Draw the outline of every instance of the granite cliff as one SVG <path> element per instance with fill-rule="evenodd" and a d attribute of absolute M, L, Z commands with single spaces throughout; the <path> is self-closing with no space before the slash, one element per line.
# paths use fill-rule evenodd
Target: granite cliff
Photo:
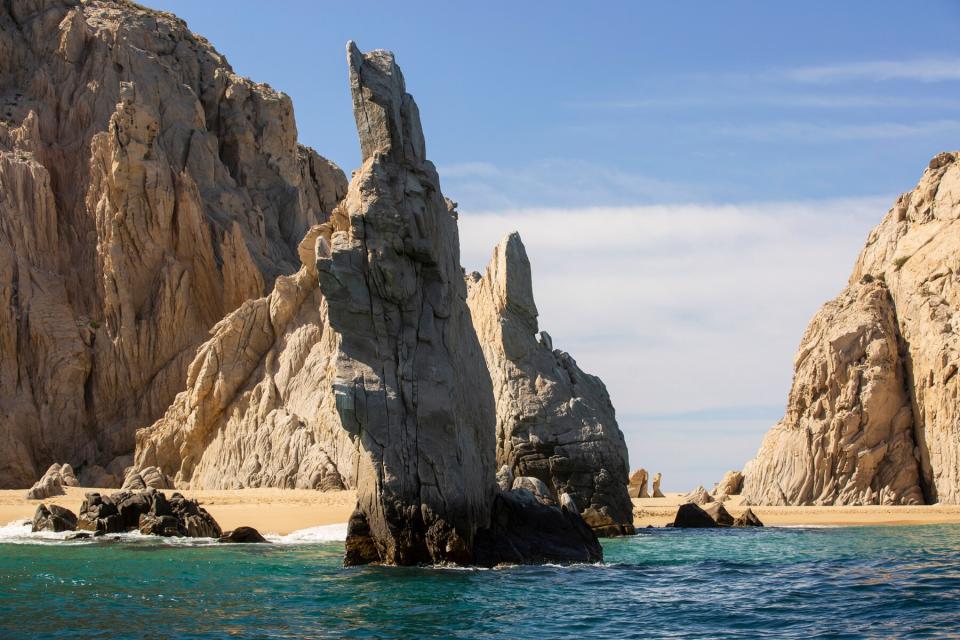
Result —
<path fill-rule="evenodd" d="M 298 270 L 297 246 L 307 229 L 326 220 L 347 186 L 341 170 L 298 142 L 290 98 L 234 74 L 227 61 L 176 17 L 125 2 L 58 0 L 17 0 L 0 4 L 0 486 L 27 486 L 51 463 L 69 461 L 86 482 L 119 481 L 133 451 L 135 429 L 160 417 L 183 386 L 188 366 L 211 327 L 246 300 L 262 296 L 279 276 Z"/>
<path fill-rule="evenodd" d="M 795 362 L 795 375 L 785 418 L 768 433 L 756 458 L 745 466 L 742 494 L 752 504 L 873 504 L 960 503 L 960 423 L 957 409 L 960 350 L 960 153 L 942 153 L 933 159 L 914 190 L 899 197 L 881 223 L 870 233 L 845 290 L 816 314 L 803 337 Z"/>

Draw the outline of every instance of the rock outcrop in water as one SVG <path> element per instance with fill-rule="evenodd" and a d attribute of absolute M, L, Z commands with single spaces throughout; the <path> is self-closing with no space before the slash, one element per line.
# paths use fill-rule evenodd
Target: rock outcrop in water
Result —
<path fill-rule="evenodd" d="M 752 504 L 906 504 L 929 502 L 960 503 L 960 421 L 957 407 L 960 346 L 957 317 L 960 304 L 960 153 L 943 153 L 934 158 L 915 189 L 901 197 L 870 236 L 857 261 L 847 288 L 818 312 L 805 333 L 796 361 L 796 371 L 785 417 L 767 436 L 756 458 L 744 468 L 743 496 Z"/>
<path fill-rule="evenodd" d="M 135 428 L 155 421 L 183 387 L 187 367 L 210 327 L 246 300 L 261 296 L 278 276 L 298 269 L 297 244 L 310 226 L 324 221 L 344 190 L 343 172 L 298 142 L 289 97 L 235 75 L 226 61 L 176 17 L 120 1 L 16 0 L 0 4 L 0 250 L 0 487 L 26 486 L 53 460 L 69 460 L 81 474 L 86 466 L 108 467 L 115 458 L 132 453 Z"/>
<path fill-rule="evenodd" d="M 519 235 L 513 232 L 497 245 L 484 275 L 474 273 L 467 277 L 469 288 L 468 303 L 492 381 L 496 404 L 497 464 L 508 466 L 516 476 L 533 476 L 543 481 L 556 499 L 564 492 L 571 496 L 585 520 L 601 534 L 633 533 L 632 506 L 627 490 L 629 466 L 626 444 L 615 419 L 615 413 L 603 382 L 581 370 L 569 354 L 554 349 L 549 334 L 539 331 L 532 285 L 531 266 Z"/>

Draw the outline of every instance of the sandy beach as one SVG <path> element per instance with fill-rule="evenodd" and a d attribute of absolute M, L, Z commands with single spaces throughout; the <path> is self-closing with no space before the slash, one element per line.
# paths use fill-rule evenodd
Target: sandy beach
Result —
<path fill-rule="evenodd" d="M 356 498 L 354 491 L 322 492 L 304 490 L 261 489 L 236 490 L 181 490 L 185 496 L 199 500 L 226 531 L 241 525 L 252 526 L 265 533 L 287 534 L 294 531 L 322 525 L 345 523 L 353 510 Z M 925 505 L 921 506 L 750 506 L 765 524 L 776 526 L 828 525 L 842 526 L 879 525 L 960 524 L 960 505 Z M 86 491 L 100 491 L 108 495 L 117 489 L 67 488 L 67 494 L 44 501 L 28 500 L 24 497 L 26 489 L 0 490 L 0 524 L 31 517 L 41 502 L 52 503 L 77 511 Z M 671 493 L 662 498 L 634 499 L 634 522 L 637 527 L 662 526 L 673 521 L 677 507 L 683 502 L 682 493 Z M 734 517 L 746 510 L 739 496 L 733 496 L 723 505 Z"/>
<path fill-rule="evenodd" d="M 199 500 L 202 506 L 209 511 L 225 531 L 243 525 L 254 527 L 263 533 L 287 534 L 294 531 L 316 526 L 342 523 L 346 523 L 356 504 L 355 491 L 321 492 L 310 490 L 258 489 L 237 490 L 177 490 L 187 497 Z M 0 524 L 31 517 L 40 503 L 53 503 L 77 512 L 86 492 L 99 491 L 104 494 L 114 493 L 119 489 L 101 489 L 70 487 L 65 495 L 40 501 L 25 499 L 26 489 L 0 490 Z"/>
<path fill-rule="evenodd" d="M 960 524 L 960 505 L 878 506 L 749 506 L 765 525 L 781 526 L 823 525 L 846 526 L 944 524 Z M 637 527 L 653 526 L 658 527 L 673 521 L 678 506 L 684 502 L 682 493 L 669 493 L 663 498 L 634 499 L 634 522 Z M 735 517 L 747 509 L 740 496 L 732 496 L 723 506 Z"/>

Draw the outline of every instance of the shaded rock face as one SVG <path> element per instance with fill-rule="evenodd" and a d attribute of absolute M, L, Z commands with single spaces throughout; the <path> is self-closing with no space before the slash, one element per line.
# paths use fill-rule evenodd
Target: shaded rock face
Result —
<path fill-rule="evenodd" d="M 342 429 L 331 389 L 333 382 L 333 356 L 339 343 L 326 318 L 328 306 L 319 289 L 315 264 L 318 247 L 329 248 L 332 223 L 312 227 L 299 246 L 303 265 L 295 275 L 278 277 L 270 296 L 244 303 L 215 326 L 212 338 L 199 349 L 187 372 L 187 390 L 179 394 L 160 421 L 138 432 L 135 468 L 155 466 L 181 488 L 229 489 L 251 487 L 266 487 L 338 490 L 354 486 L 354 463 L 357 451 L 349 435 Z"/>
<path fill-rule="evenodd" d="M 441 192 L 435 167 L 427 160 L 417 105 L 406 91 L 403 76 L 389 51 L 362 53 L 351 42 L 348 46 L 350 82 L 364 163 L 351 180 L 343 208 L 346 224 L 332 233 L 329 254 L 318 256 L 319 286 L 328 303 L 329 323 L 339 345 L 332 364 L 335 405 L 343 428 L 356 440 L 359 451 L 355 470 L 358 507 L 348 529 L 348 565 L 363 562 L 406 564 L 472 561 L 475 530 L 488 521 L 495 490 L 494 444 L 495 420 L 490 381 L 466 303 L 466 289 L 460 265 L 456 213 Z M 372 543 L 361 556 L 350 552 L 352 536 Z"/>
<path fill-rule="evenodd" d="M 642 468 L 633 472 L 630 476 L 628 483 L 628 493 L 631 498 L 650 498 L 648 487 L 648 472 Z"/>
<path fill-rule="evenodd" d="M 533 296 L 530 263 L 519 235 L 513 232 L 499 243 L 483 277 L 475 273 L 468 276 L 470 310 L 490 373 L 496 404 L 496 435 L 497 465 L 509 465 L 516 476 L 533 476 L 543 481 L 555 496 L 568 492 L 590 525 L 609 533 L 632 533 L 632 506 L 627 490 L 629 465 L 626 444 L 615 418 L 615 413 L 602 380 L 582 371 L 569 354 L 554 349 L 548 334 L 538 333 L 537 310 Z"/>
<path fill-rule="evenodd" d="M 135 428 L 156 420 L 183 387 L 186 370 L 210 327 L 248 298 L 261 296 L 278 276 L 298 269 L 297 243 L 310 226 L 325 221 L 346 185 L 341 171 L 298 142 L 289 97 L 235 75 L 226 61 L 178 18 L 118 1 L 16 0 L 0 6 L 0 240 L 0 487 L 27 486 L 52 460 L 70 460 L 80 471 L 90 465 L 107 468 L 115 457 L 132 453 Z"/>
<path fill-rule="evenodd" d="M 748 504 L 915 504 L 924 502 L 919 482 L 919 465 L 915 456 L 913 415 L 899 345 L 895 311 L 888 289 L 881 281 L 870 278 L 851 286 L 817 313 L 805 333 L 796 360 L 796 370 L 785 417 L 766 436 L 757 457 L 746 465 L 742 492 Z"/>
<path fill-rule="evenodd" d="M 685 503 L 679 507 L 672 526 L 679 528 L 715 528 L 719 526 L 715 520 L 702 508 L 698 505 L 693 503 Z"/>
<path fill-rule="evenodd" d="M 737 527 L 762 527 L 764 526 L 758 517 L 754 514 L 752 510 L 748 508 L 740 515 L 735 518 L 732 526 Z"/>
<path fill-rule="evenodd" d="M 532 493 L 525 488 L 499 493 L 493 503 L 491 524 L 477 533 L 475 563 L 484 566 L 493 566 L 507 564 L 538 564 L 552 562 L 566 563 L 583 562 L 600 562 L 603 558 L 602 549 L 595 533 L 576 512 L 564 507 L 546 506 Z"/>
<path fill-rule="evenodd" d="M 743 474 L 739 471 L 734 470 L 726 472 L 721 480 L 716 486 L 713 492 L 713 496 L 718 496 L 739 495 L 742 489 L 743 481 Z"/>
<path fill-rule="evenodd" d="M 32 520 L 32 532 L 45 531 L 58 532 L 75 530 L 77 526 L 77 517 L 71 510 L 55 505 L 48 506 L 41 504 L 38 507 Z"/>
<path fill-rule="evenodd" d="M 703 511 L 711 517 L 718 526 L 727 527 L 733 526 L 735 521 L 733 517 L 726 509 L 721 502 L 714 502 L 702 507 Z"/>

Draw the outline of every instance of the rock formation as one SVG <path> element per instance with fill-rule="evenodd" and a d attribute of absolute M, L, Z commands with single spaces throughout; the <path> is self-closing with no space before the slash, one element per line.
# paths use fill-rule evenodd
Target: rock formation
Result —
<path fill-rule="evenodd" d="M 700 485 L 684 497 L 685 501 L 701 506 L 710 503 L 714 502 L 714 498 L 708 493 L 702 485 Z"/>
<path fill-rule="evenodd" d="M 713 502 L 702 507 L 703 511 L 706 513 L 720 526 L 726 527 L 733 526 L 735 521 L 733 517 L 726 509 L 721 502 Z"/>
<path fill-rule="evenodd" d="M 666 496 L 661 492 L 660 487 L 662 476 L 660 472 L 657 472 L 654 476 L 652 482 L 652 489 L 651 494 L 653 498 L 661 498 Z"/>
<path fill-rule="evenodd" d="M 726 472 L 721 480 L 714 489 L 713 494 L 715 497 L 734 495 L 739 495 L 741 491 L 743 482 L 743 474 L 739 471 L 733 470 Z"/>
<path fill-rule="evenodd" d="M 133 453 L 134 430 L 160 417 L 184 383 L 186 370 L 210 327 L 249 298 L 262 296 L 278 276 L 297 271 L 297 244 L 310 226 L 324 221 L 342 194 L 346 182 L 340 170 L 298 143 L 290 98 L 235 75 L 224 59 L 176 17 L 120 1 L 16 0 L 0 5 L 0 255 L 0 487 L 27 486 L 53 460 L 69 460 L 83 476 L 85 466 L 108 467 L 115 458 Z"/>
<path fill-rule="evenodd" d="M 678 528 L 715 528 L 719 526 L 715 520 L 703 509 L 698 505 L 691 502 L 687 502 L 679 507 L 672 526 Z"/>
<path fill-rule="evenodd" d="M 78 486 L 78 481 L 71 466 L 68 464 L 61 465 L 54 462 L 47 470 L 44 474 L 31 488 L 26 494 L 26 498 L 38 500 L 45 499 L 53 496 L 65 494 L 63 486 Z"/>
<path fill-rule="evenodd" d="M 241 526 L 223 534 L 218 540 L 219 543 L 269 543 L 260 533 L 257 529 L 247 526 Z"/>
<path fill-rule="evenodd" d="M 472 562 L 476 530 L 488 521 L 495 492 L 494 441 L 495 421 L 490 380 L 466 303 L 466 287 L 460 266 L 456 211 L 441 193 L 436 169 L 427 158 L 417 105 L 406 91 L 403 76 L 389 51 L 362 54 L 352 42 L 348 46 L 349 75 L 363 163 L 351 181 L 343 205 L 345 225 L 333 231 L 328 253 L 318 256 L 319 287 L 328 303 L 328 318 L 339 346 L 331 363 L 336 410 L 343 428 L 359 446 L 356 473 L 358 509 L 348 528 L 347 564 L 370 562 L 394 564 Z"/>
<path fill-rule="evenodd" d="M 173 485 L 169 478 L 156 467 L 152 467 L 148 466 L 138 471 L 132 469 L 126 476 L 121 489 L 131 491 L 138 490 L 142 490 L 150 487 L 158 489 L 172 489 Z"/>
<path fill-rule="evenodd" d="M 146 535 L 219 538 L 223 533 L 214 518 L 194 500 L 190 500 L 178 493 L 173 493 L 169 499 L 164 493 L 149 488 L 143 491 L 123 491 L 107 496 L 96 493 L 87 493 L 77 516 L 76 529 L 98 533 L 116 533 L 137 530 Z"/>
<path fill-rule="evenodd" d="M 752 510 L 748 508 L 741 514 L 735 518 L 732 526 L 737 527 L 762 527 L 764 526 L 758 517 L 754 514 Z"/>
<path fill-rule="evenodd" d="M 583 372 L 568 353 L 553 349 L 552 340 L 546 332 L 538 332 L 537 309 L 533 297 L 531 267 L 519 234 L 511 233 L 499 243 L 483 276 L 475 272 L 468 277 L 470 310 L 492 380 L 496 403 L 497 465 L 508 465 L 516 476 L 536 476 L 548 486 L 556 499 L 561 493 L 571 494 L 585 520 L 593 527 L 606 533 L 633 533 L 632 506 L 627 490 L 629 467 L 627 449 L 605 386 L 599 379 Z"/>
<path fill-rule="evenodd" d="M 641 468 L 631 474 L 628 483 L 628 493 L 631 498 L 649 498 L 650 496 L 648 489 L 648 472 Z"/>
<path fill-rule="evenodd" d="M 935 156 L 914 190 L 899 197 L 878 227 L 871 232 L 844 292 L 818 312 L 805 333 L 796 361 L 796 371 L 785 418 L 769 432 L 756 458 L 745 467 L 743 495 L 753 504 L 908 504 L 924 502 L 960 503 L 960 411 L 958 401 L 960 346 L 957 316 L 960 306 L 960 152 Z"/>
<path fill-rule="evenodd" d="M 49 505 L 41 504 L 38 507 L 32 520 L 31 527 L 32 532 L 44 531 L 59 532 L 75 530 L 77 525 L 77 516 L 68 509 L 55 505 Z"/>

